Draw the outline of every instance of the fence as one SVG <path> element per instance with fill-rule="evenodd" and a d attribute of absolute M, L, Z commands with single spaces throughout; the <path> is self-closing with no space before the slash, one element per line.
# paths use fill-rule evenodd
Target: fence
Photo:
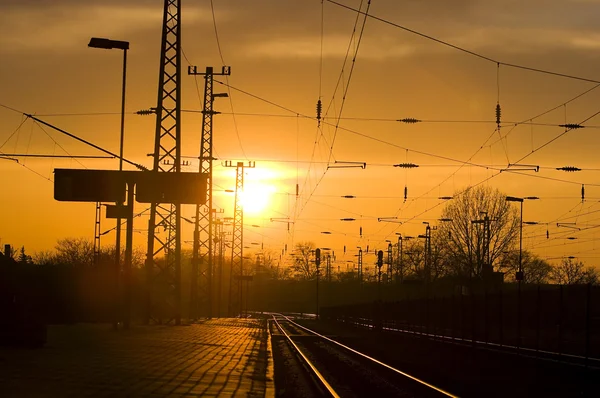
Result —
<path fill-rule="evenodd" d="M 492 344 L 555 354 L 559 356 L 573 356 L 584 358 L 587 364 L 588 358 L 600 358 L 600 287 L 588 285 L 542 285 L 536 286 L 524 285 L 520 288 L 507 286 L 494 291 L 468 295 L 458 292 L 442 297 L 431 295 L 416 299 L 407 298 L 396 302 L 379 302 L 321 308 L 321 318 L 422 334 L 436 335 L 451 339 L 480 344 Z"/>

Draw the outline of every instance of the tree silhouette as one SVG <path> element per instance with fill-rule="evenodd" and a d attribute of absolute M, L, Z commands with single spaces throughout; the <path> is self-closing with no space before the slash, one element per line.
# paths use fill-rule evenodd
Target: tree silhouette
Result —
<path fill-rule="evenodd" d="M 477 186 L 455 196 L 453 200 L 449 201 L 442 213 L 442 219 L 452 220 L 440 224 L 438 228 L 438 236 L 447 242 L 448 259 L 456 274 L 467 277 L 481 278 L 484 271 L 484 266 L 487 262 L 485 232 L 484 223 L 472 223 L 477 220 L 483 220 L 486 214 L 489 220 L 489 257 L 491 266 L 502 256 L 503 252 L 508 251 L 518 242 L 520 221 L 517 209 L 505 200 L 506 196 L 496 189 L 486 186 Z"/>
<path fill-rule="evenodd" d="M 32 257 L 26 254 L 24 246 L 22 246 L 19 253 L 17 260 L 20 264 L 31 264 L 32 262 Z"/>
<path fill-rule="evenodd" d="M 549 283 L 552 277 L 553 268 L 551 264 L 528 251 L 524 250 L 522 253 L 523 283 L 542 284 Z M 499 269 L 505 273 L 505 280 L 512 282 L 516 282 L 515 277 L 519 267 L 519 250 L 513 250 L 502 254 L 504 255 L 499 260 Z"/>
<path fill-rule="evenodd" d="M 600 278 L 597 270 L 592 267 L 586 267 L 582 261 L 576 261 L 571 258 L 566 258 L 561 261 L 561 263 L 553 268 L 551 275 L 555 282 L 559 284 L 569 285 L 576 284 L 583 284 L 587 283 L 598 284 Z"/>
<path fill-rule="evenodd" d="M 301 242 L 296 245 L 294 253 L 294 261 L 291 267 L 296 277 L 303 280 L 308 280 L 313 279 L 316 275 L 316 267 L 314 266 L 313 255 L 315 248 L 315 244 L 312 242 Z"/>

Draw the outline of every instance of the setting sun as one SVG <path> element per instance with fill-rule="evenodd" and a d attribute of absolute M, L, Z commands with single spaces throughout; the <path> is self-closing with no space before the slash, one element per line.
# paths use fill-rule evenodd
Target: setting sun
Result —
<path fill-rule="evenodd" d="M 275 186 L 255 182 L 245 183 L 244 190 L 241 195 L 241 200 L 243 208 L 245 214 L 250 215 L 259 215 L 272 204 L 272 197 L 275 191 Z"/>

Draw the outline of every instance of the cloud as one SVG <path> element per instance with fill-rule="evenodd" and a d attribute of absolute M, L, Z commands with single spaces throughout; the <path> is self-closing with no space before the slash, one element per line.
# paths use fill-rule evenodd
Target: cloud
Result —
<path fill-rule="evenodd" d="M 0 14 L 0 48 L 5 52 L 63 50 L 71 48 L 81 48 L 84 41 L 86 45 L 90 36 L 107 37 L 124 40 L 135 32 L 151 29 L 159 31 L 162 21 L 162 8 L 139 5 L 120 6 L 94 5 L 68 5 L 61 3 L 60 5 L 44 7 L 9 7 Z M 210 13 L 200 8 L 186 9 L 185 21 L 189 23 L 212 20 Z"/>
<path fill-rule="evenodd" d="M 263 41 L 252 43 L 247 43 L 244 50 L 245 54 L 250 57 L 291 58 L 317 58 L 321 57 L 320 37 L 302 37 L 275 38 Z M 389 58 L 395 58 L 408 56 L 414 52 L 413 46 L 401 44 L 390 38 L 377 39 L 373 38 L 365 38 L 361 43 L 359 51 L 359 58 L 366 58 L 376 60 L 381 60 Z M 341 35 L 337 35 L 324 38 L 323 53 L 323 58 L 341 58 L 345 57 L 347 51 L 349 38 Z M 354 52 L 355 44 L 354 42 L 350 50 L 350 58 Z"/>

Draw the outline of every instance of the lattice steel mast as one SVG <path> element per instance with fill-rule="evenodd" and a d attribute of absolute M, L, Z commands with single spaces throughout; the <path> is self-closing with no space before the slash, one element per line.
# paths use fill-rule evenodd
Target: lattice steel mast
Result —
<path fill-rule="evenodd" d="M 206 204 L 196 206 L 195 217 L 195 225 L 193 245 L 192 272 L 190 299 L 190 319 L 196 319 L 201 316 L 212 317 L 212 287 L 214 255 L 213 240 L 213 210 L 212 189 L 213 151 L 212 147 L 213 139 L 212 123 L 213 115 L 218 114 L 213 109 L 213 102 L 216 97 L 227 97 L 227 94 L 213 94 L 213 75 L 230 75 L 230 67 L 222 67 L 221 73 L 214 73 L 212 67 L 206 67 L 206 72 L 198 72 L 196 66 L 189 66 L 188 75 L 204 75 L 205 80 L 202 129 L 200 152 L 199 172 L 208 175 Z"/>
<path fill-rule="evenodd" d="M 96 201 L 95 214 L 94 240 L 93 245 L 93 261 L 96 266 L 99 261 L 101 249 L 101 203 Z"/>
<path fill-rule="evenodd" d="M 236 167 L 236 182 L 233 229 L 232 236 L 232 256 L 231 261 L 230 284 L 228 309 L 229 317 L 241 313 L 242 307 L 242 295 L 243 257 L 243 207 L 241 201 L 241 195 L 243 191 L 244 183 L 244 172 L 245 168 L 255 168 L 255 162 L 249 162 L 246 164 L 243 162 L 238 162 L 234 165 L 232 161 L 225 161 L 224 167 Z"/>
<path fill-rule="evenodd" d="M 147 289 L 145 323 L 181 323 L 181 296 L 180 281 L 181 277 L 180 258 L 181 252 L 180 229 L 180 205 L 152 203 L 148 231 L 148 245 L 146 261 Z M 180 0 L 165 0 L 164 6 L 160 69 L 159 76 L 155 141 L 153 173 L 170 172 L 180 173 L 180 151 L 181 143 L 180 120 L 181 80 L 180 82 L 181 4 Z M 159 258 L 162 253 L 165 260 Z"/>

